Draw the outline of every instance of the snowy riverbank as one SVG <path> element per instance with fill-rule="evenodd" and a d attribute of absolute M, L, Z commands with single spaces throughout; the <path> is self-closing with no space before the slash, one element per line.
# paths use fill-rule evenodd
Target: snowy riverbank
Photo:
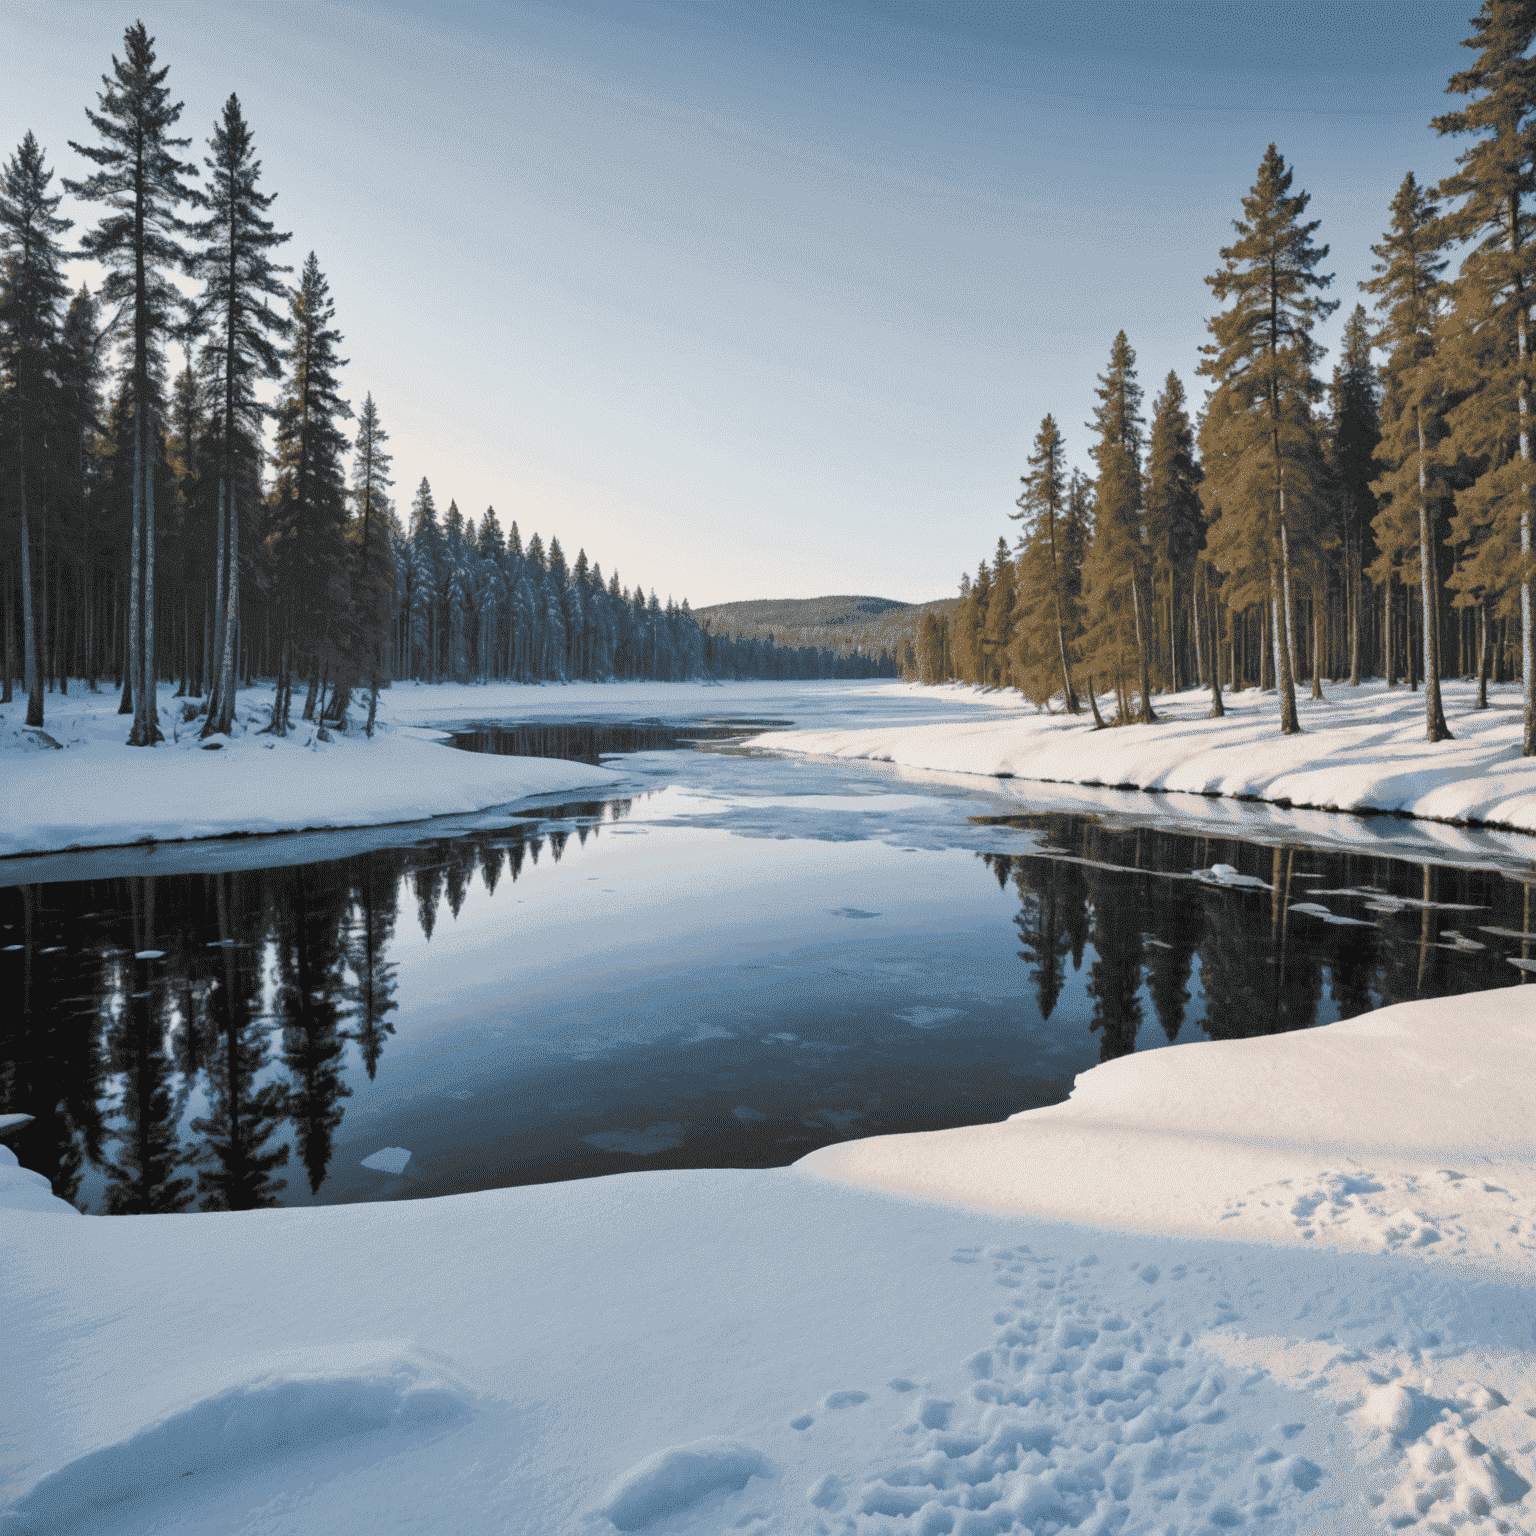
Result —
<path fill-rule="evenodd" d="M 1474 711 L 1475 685 L 1455 681 L 1444 686 L 1444 706 L 1455 740 L 1430 746 L 1425 740 L 1423 694 L 1377 682 L 1354 688 L 1330 683 L 1325 702 L 1297 698 L 1302 734 L 1284 738 L 1278 733 L 1276 698 L 1249 690 L 1227 698 L 1225 719 L 1208 720 L 1209 695 L 1198 690 L 1153 699 L 1160 723 L 1095 731 L 1090 716 L 1038 715 L 1026 705 L 972 722 L 811 729 L 763 737 L 758 744 L 775 750 L 889 761 L 906 767 L 1069 783 L 1254 799 L 1299 808 L 1403 813 L 1418 818 L 1536 831 L 1536 759 L 1521 758 L 1521 695 L 1516 684 L 1490 689 L 1490 709 Z M 977 690 L 952 685 L 932 692 L 976 696 Z"/>
<path fill-rule="evenodd" d="M 616 775 L 601 767 L 542 758 L 511 758 L 461 752 L 445 747 L 431 726 L 453 721 L 613 717 L 689 718 L 716 712 L 789 719 L 797 723 L 884 726 L 895 720 L 960 720 L 989 717 L 1004 700 L 966 697 L 907 700 L 911 688 L 888 684 L 641 683 L 528 686 L 401 683 L 381 694 L 378 727 L 371 743 L 361 734 L 362 709 L 353 709 L 354 729 L 321 740 L 315 726 L 301 723 L 282 741 L 259 733 L 266 724 L 270 689 L 242 691 L 237 731 L 215 751 L 202 750 L 198 722 L 184 722 L 171 684 L 161 685 L 159 704 L 165 744 L 152 751 L 125 747 L 128 721 L 117 714 L 114 692 L 49 695 L 44 733 L 24 728 L 25 700 L 0 711 L 0 857 L 65 849 L 329 828 L 373 826 L 481 810 L 532 796 L 611 783 Z"/>
<path fill-rule="evenodd" d="M 375 1204 L 220 1215 L 96 1218 L 13 1209 L 5 1213 L 4 1496 L 15 1531 L 347 1533 L 856 1532 L 1192 1532 L 1253 1526 L 1290 1533 L 1536 1528 L 1536 1307 L 1536 1124 L 1523 1109 L 1536 1065 L 1536 989 L 1404 1006 L 1317 1031 L 1135 1055 L 1082 1075 L 1072 1102 L 987 1128 L 849 1142 L 786 1170 L 653 1173 L 426 1200 Z M 36 1188 L 13 1167 L 0 1190 Z"/>

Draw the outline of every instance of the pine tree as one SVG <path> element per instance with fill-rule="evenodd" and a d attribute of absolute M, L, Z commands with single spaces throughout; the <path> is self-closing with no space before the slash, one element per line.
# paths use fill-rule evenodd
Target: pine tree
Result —
<path fill-rule="evenodd" d="M 1373 524 L 1381 563 L 1409 553 L 1416 544 L 1419 551 L 1427 739 L 1432 743 L 1451 738 L 1441 704 L 1438 634 L 1439 583 L 1436 571 L 1433 506 L 1444 498 L 1443 468 L 1434 451 L 1445 431 L 1441 419 L 1445 401 L 1444 375 L 1438 365 L 1434 336 L 1440 299 L 1446 237 L 1437 208 L 1409 172 L 1392 200 L 1392 227 L 1373 248 L 1375 276 L 1361 286 L 1378 297 L 1377 308 L 1385 316 L 1376 343 L 1387 352 L 1381 420 L 1383 437 L 1375 455 L 1384 473 L 1370 487 L 1382 505 Z"/>
<path fill-rule="evenodd" d="M 1223 268 L 1206 279 L 1216 299 L 1231 306 L 1207 321 L 1214 342 L 1204 347 L 1199 372 L 1213 380 L 1202 439 L 1203 466 L 1221 513 L 1213 552 L 1221 569 L 1266 577 L 1283 733 L 1300 731 L 1295 702 L 1291 551 L 1293 531 L 1305 530 L 1320 500 L 1320 451 L 1310 407 L 1323 392 L 1312 368 L 1318 353 L 1311 330 L 1337 306 L 1316 296 L 1332 279 L 1314 271 L 1329 249 L 1311 242 L 1319 221 L 1301 223 L 1310 195 L 1289 195 L 1293 174 L 1272 143 L 1260 164 L 1256 182 L 1243 201 L 1244 219 L 1233 221 L 1239 239 L 1220 251 Z"/>
<path fill-rule="evenodd" d="M 1182 595 L 1192 589 L 1195 563 L 1204 541 L 1198 486 L 1201 478 L 1182 382 L 1171 370 L 1154 404 L 1150 446 L 1144 490 L 1146 533 L 1155 568 L 1160 567 L 1164 575 L 1168 623 L 1167 646 L 1170 668 L 1169 685 L 1176 693 L 1180 686 L 1177 637 L 1177 623 Z"/>
<path fill-rule="evenodd" d="M 1108 371 L 1099 377 L 1098 404 L 1091 427 L 1099 437 L 1091 451 L 1098 468 L 1094 537 L 1083 564 L 1088 630 L 1084 643 L 1091 673 L 1106 671 L 1115 679 L 1118 703 L 1116 723 L 1152 723 L 1158 719 L 1152 707 L 1149 658 L 1150 616 L 1143 596 L 1151 555 L 1145 543 L 1140 459 L 1142 444 L 1141 388 L 1136 376 L 1135 355 L 1123 330 L 1114 339 Z M 1128 675 L 1132 656 L 1139 662 L 1142 701 L 1139 710 L 1131 710 Z"/>
<path fill-rule="evenodd" d="M 987 686 L 1008 687 L 1014 682 L 1010 650 L 1014 637 L 1015 567 L 1010 557 L 1006 539 L 1000 537 L 995 552 L 987 614 L 980 640 L 982 682 Z"/>
<path fill-rule="evenodd" d="M 304 264 L 299 285 L 290 294 L 291 345 L 285 354 L 290 374 L 277 413 L 276 447 L 277 474 L 268 517 L 268 545 L 273 560 L 282 627 L 282 647 L 270 729 L 279 736 L 288 730 L 292 675 L 295 665 L 305 666 L 310 679 L 303 718 L 312 719 L 327 667 L 336 670 L 332 704 L 319 717 L 342 723 L 351 674 L 343 619 L 347 606 L 347 564 L 345 556 L 346 496 L 342 460 L 347 445 L 336 423 L 353 413 L 339 395 L 337 375 L 346 362 L 335 354 L 342 335 L 333 327 L 334 305 L 313 251 Z"/>
<path fill-rule="evenodd" d="M 359 639 L 365 654 L 369 687 L 369 708 L 365 731 L 371 740 L 376 717 L 378 694 L 383 667 L 383 645 L 389 622 L 389 601 L 394 588 L 394 563 L 384 524 L 391 481 L 387 475 L 393 459 L 384 446 L 390 438 L 382 426 L 370 391 L 359 413 L 359 427 L 355 445 L 352 492 L 356 530 L 352 593 Z"/>
<path fill-rule="evenodd" d="M 239 623 L 240 503 L 255 492 L 259 476 L 261 422 L 267 412 L 255 394 L 256 381 L 280 377 L 278 341 L 288 333 L 289 321 L 264 301 L 286 294 L 278 275 L 292 269 L 273 264 L 269 253 L 290 238 L 265 217 L 276 195 L 256 190 L 261 170 L 237 96 L 231 94 L 208 142 L 212 155 L 203 162 L 212 175 L 205 202 L 210 216 L 190 228 L 190 237 L 202 243 L 187 262 L 188 273 L 204 283 L 194 312 L 196 328 L 206 337 L 199 364 L 214 406 L 218 447 L 217 543 L 213 637 L 215 666 L 202 736 L 228 735 L 234 721 L 236 637 Z"/>
<path fill-rule="evenodd" d="M 1333 375 L 1331 422 L 1330 465 L 1341 506 L 1349 600 L 1350 685 L 1359 686 L 1361 665 L 1362 578 L 1367 540 L 1377 506 L 1370 484 L 1375 477 L 1374 455 L 1380 439 L 1380 392 L 1377 372 L 1372 362 L 1373 343 L 1363 305 L 1357 304 L 1345 327 L 1339 364 Z"/>
<path fill-rule="evenodd" d="M 1536 70 L 1529 55 L 1536 36 L 1536 8 L 1527 0 L 1485 0 L 1463 45 L 1477 53 L 1475 65 L 1453 76 L 1446 89 L 1471 99 L 1465 108 L 1434 117 L 1432 125 L 1441 135 L 1474 135 L 1475 143 L 1458 157 L 1458 171 L 1442 180 L 1435 193 L 1440 200 L 1460 202 L 1446 217 L 1451 237 L 1474 244 L 1453 287 L 1453 301 L 1467 337 L 1451 382 L 1467 399 L 1448 414 L 1458 450 L 1487 459 L 1488 466 L 1457 504 L 1461 516 L 1480 520 L 1489 528 L 1488 551 L 1518 582 L 1524 706 L 1523 755 L 1536 755 L 1536 615 L 1533 610 L 1532 496 L 1530 294 L 1536 271 L 1529 200 L 1536 191 Z"/>
<path fill-rule="evenodd" d="M 55 414 L 59 352 L 59 309 L 68 291 L 60 272 L 63 256 L 56 237 L 72 226 L 70 221 L 56 216 L 62 194 L 48 192 L 53 175 L 33 134 L 28 132 L 0 175 L 0 364 L 9 397 L 9 436 L 15 452 L 13 484 L 19 513 L 19 526 L 25 690 L 28 696 L 26 725 L 39 728 L 44 725 L 43 672 L 39 653 L 32 568 L 33 506 L 38 504 L 38 491 L 48 483 L 44 464 L 49 416 Z"/>
<path fill-rule="evenodd" d="M 1020 550 L 1038 543 L 1043 553 L 1048 553 L 1049 602 L 1055 618 L 1055 649 L 1060 668 L 1064 705 L 1068 714 L 1079 714 L 1080 707 L 1072 681 L 1068 652 L 1069 618 L 1074 641 L 1076 637 L 1076 603 L 1069 589 L 1067 550 L 1058 548 L 1058 524 L 1064 521 L 1068 493 L 1063 439 L 1052 415 L 1046 415 L 1034 440 L 1034 451 L 1027 460 L 1031 473 L 1021 478 L 1023 490 L 1015 505 L 1020 509 L 1012 516 L 1021 521 Z"/>
<path fill-rule="evenodd" d="M 85 200 L 106 202 L 111 211 L 82 239 L 80 252 L 109 268 L 99 296 L 109 304 L 123 303 L 131 312 L 130 369 L 134 415 L 128 670 L 134 713 L 129 745 L 152 746 L 160 740 L 155 667 L 155 565 L 156 543 L 154 490 L 158 437 L 152 417 L 155 358 L 161 337 L 176 330 L 183 301 L 165 272 L 185 265 L 186 254 L 179 238 L 186 227 L 174 210 L 194 195 L 184 181 L 197 170 L 171 153 L 190 144 L 190 139 L 169 136 L 183 109 L 163 87 L 168 68 L 156 70 L 153 43 L 141 21 L 125 30 L 125 59 L 113 58 L 113 74 L 102 76 L 105 92 L 97 94 L 101 112 L 85 111 L 102 142 L 96 146 L 70 146 L 101 168 L 82 182 L 64 181 L 65 190 Z"/>
<path fill-rule="evenodd" d="M 96 691 L 97 635 L 95 629 L 96 546 L 92 503 L 94 451 L 100 430 L 101 349 L 105 338 L 98 327 L 98 308 L 93 295 L 84 284 L 70 301 L 62 330 L 58 369 L 60 398 L 58 457 L 62 464 L 66 498 L 73 506 L 78 532 L 77 554 L 80 572 L 82 672 L 91 693 Z"/>

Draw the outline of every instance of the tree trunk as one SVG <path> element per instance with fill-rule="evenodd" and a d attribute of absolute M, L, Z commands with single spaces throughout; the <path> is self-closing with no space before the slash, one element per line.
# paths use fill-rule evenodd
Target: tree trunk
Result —
<path fill-rule="evenodd" d="M 1318 617 L 1319 603 L 1314 589 L 1311 601 L 1311 653 L 1312 680 L 1311 695 L 1313 700 L 1322 701 L 1325 697 L 1321 689 L 1322 653 L 1322 628 Z"/>
<path fill-rule="evenodd" d="M 1421 409 L 1416 408 L 1419 453 L 1418 470 L 1420 500 L 1419 513 L 1422 627 L 1427 739 L 1432 743 L 1452 739 L 1443 711 L 1440 688 L 1439 630 L 1435 555 L 1431 541 L 1425 460 L 1425 440 Z"/>
<path fill-rule="evenodd" d="M 14 645 L 10 563 L 7 558 L 4 575 L 3 609 L 5 630 L 4 647 L 4 675 L 3 690 L 0 694 L 0 703 L 6 704 L 13 703 Z"/>
<path fill-rule="evenodd" d="M 1475 708 L 1480 710 L 1488 708 L 1487 691 L 1494 650 L 1489 632 L 1488 609 L 1486 601 L 1479 605 L 1479 686 Z"/>
<path fill-rule="evenodd" d="M 130 590 L 128 610 L 128 649 L 124 699 L 134 714 L 128 742 L 130 746 L 150 745 L 142 731 L 143 664 L 142 629 L 142 582 L 141 578 L 144 516 L 143 495 L 143 467 L 144 455 L 143 432 L 143 394 L 135 378 L 134 453 L 130 550 Z"/>
<path fill-rule="evenodd" d="M 1141 694 L 1142 701 L 1140 710 L 1136 716 L 1136 723 L 1155 723 L 1159 718 L 1152 708 L 1150 696 L 1150 682 L 1147 639 L 1144 634 L 1142 612 L 1139 601 L 1139 580 L 1133 571 L 1131 578 L 1131 583 L 1139 658 Z"/>
<path fill-rule="evenodd" d="M 31 573 L 31 542 L 26 478 L 24 431 L 18 423 L 18 448 L 23 636 L 25 692 L 28 698 L 26 725 L 41 728 L 44 723 L 44 700 L 37 647 L 33 584 Z"/>
<path fill-rule="evenodd" d="M 1301 732 L 1296 710 L 1294 680 L 1290 665 L 1290 651 L 1287 619 L 1280 610 L 1285 598 L 1286 585 L 1282 571 L 1271 565 L 1270 577 L 1274 658 L 1280 706 L 1280 727 L 1282 734 L 1295 734 Z M 1283 563 L 1286 550 L 1286 532 L 1283 522 L 1281 528 L 1281 549 Z"/>
<path fill-rule="evenodd" d="M 1090 674 L 1088 680 L 1088 697 L 1095 725 L 1095 730 L 1105 729 L 1105 723 L 1100 712 L 1097 702 L 1097 696 L 1096 683 L 1094 675 Z"/>
<path fill-rule="evenodd" d="M 1396 685 L 1395 664 L 1395 653 L 1393 641 L 1393 619 L 1392 574 L 1388 566 L 1384 588 L 1383 611 L 1383 646 L 1386 682 L 1388 689 Z"/>
<path fill-rule="evenodd" d="M 1205 606 L 1211 627 L 1210 637 L 1211 664 L 1209 669 L 1212 703 L 1209 713 L 1211 718 L 1222 718 L 1225 712 L 1221 695 L 1220 670 L 1217 660 L 1219 642 L 1220 608 L 1210 596 L 1208 578 L 1201 583 L 1204 590 Z"/>

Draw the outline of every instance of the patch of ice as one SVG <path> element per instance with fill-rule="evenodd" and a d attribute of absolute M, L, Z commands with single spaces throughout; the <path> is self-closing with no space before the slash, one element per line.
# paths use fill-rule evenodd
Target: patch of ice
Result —
<path fill-rule="evenodd" d="M 683 1127 L 680 1123 L 662 1122 L 650 1125 L 640 1130 L 623 1129 L 592 1134 L 580 1139 L 605 1151 L 638 1156 L 649 1155 L 683 1145 Z"/>
<path fill-rule="evenodd" d="M 767 1116 L 762 1112 L 746 1105 L 737 1105 L 731 1112 L 736 1119 L 744 1123 L 751 1123 L 765 1120 Z"/>
<path fill-rule="evenodd" d="M 1208 883 L 1237 888 L 1249 888 L 1263 890 L 1272 890 L 1271 886 L 1258 877 L 1243 874 L 1231 865 L 1219 863 L 1206 870 L 1197 870 L 1193 872 L 1195 879 Z"/>
<path fill-rule="evenodd" d="M 409 1150 L 398 1147 L 385 1147 L 368 1156 L 361 1161 L 361 1166 L 374 1170 L 396 1175 L 402 1174 L 412 1155 Z"/>
<path fill-rule="evenodd" d="M 963 1010 L 941 1007 L 915 1006 L 892 1015 L 918 1029 L 932 1029 L 942 1027 L 954 1019 L 962 1016 Z"/>

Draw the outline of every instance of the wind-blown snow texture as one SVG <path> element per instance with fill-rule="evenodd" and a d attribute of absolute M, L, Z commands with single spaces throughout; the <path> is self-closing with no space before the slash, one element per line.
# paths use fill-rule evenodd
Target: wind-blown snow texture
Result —
<path fill-rule="evenodd" d="M 1525 1096 L 1536 1061 L 1536 1007 L 1517 989 L 1409 1006 L 1311 1032 L 1145 1053 L 1084 1074 L 1072 1103 L 988 1128 L 848 1143 L 787 1170 L 651 1173 L 401 1203 L 190 1216 L 94 1218 L 14 1208 L 4 1215 L 3 1506 L 16 1532 L 525 1533 L 915 1533 L 1536 1530 L 1536 1123 Z M 0 1168 L 0 1204 L 34 1188 L 10 1165 Z"/>
<path fill-rule="evenodd" d="M 1491 689 L 1489 710 L 1475 711 L 1475 685 L 1452 681 L 1442 689 L 1454 740 L 1431 745 L 1425 740 L 1423 696 L 1404 687 L 1329 685 L 1327 702 L 1298 698 L 1302 735 L 1279 736 L 1274 697 L 1249 690 L 1227 698 L 1225 719 L 1208 720 L 1209 697 L 1199 690 L 1153 700 L 1161 722 L 1096 731 L 1089 716 L 1045 715 L 1021 708 L 962 725 L 951 722 L 778 733 L 757 743 L 777 750 L 889 761 L 909 767 L 1115 787 L 1240 797 L 1329 810 L 1394 812 L 1443 821 L 1485 823 L 1536 832 L 1536 759 L 1521 758 L 1521 704 L 1517 687 Z M 935 692 L 971 693 L 975 690 L 946 687 Z"/>

